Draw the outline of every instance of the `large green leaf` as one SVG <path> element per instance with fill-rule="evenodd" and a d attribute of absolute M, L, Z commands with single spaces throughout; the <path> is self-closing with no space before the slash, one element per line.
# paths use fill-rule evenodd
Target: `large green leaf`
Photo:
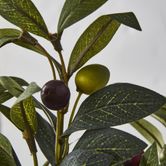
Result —
<path fill-rule="evenodd" d="M 87 16 L 94 11 L 104 4 L 107 0 L 74 0 L 66 0 L 60 15 L 58 26 L 58 32 L 59 34 L 66 28 L 78 21 Z"/>
<path fill-rule="evenodd" d="M 13 156 L 12 151 L 12 147 L 10 143 L 6 137 L 0 133 L 0 165 L 3 166 L 16 166 Z"/>
<path fill-rule="evenodd" d="M 42 17 L 37 9 L 31 0 L 0 0 L 0 15 L 10 22 L 14 24 L 24 30 L 24 31 L 28 31 L 35 34 L 43 37 L 47 39 L 49 38 L 49 34 L 45 23 Z"/>
<path fill-rule="evenodd" d="M 71 54 L 69 63 L 68 67 L 69 75 L 72 75 L 72 73 L 85 64 L 88 60 L 94 56 L 107 46 L 107 45 L 113 37 L 117 30 L 121 24 L 124 24 L 130 27 L 134 28 L 138 30 L 141 30 L 140 26 L 135 16 L 132 12 L 128 12 L 130 13 L 121 13 L 106 15 L 100 17 L 91 24 L 84 32 L 80 37 L 77 42 Z"/>
<path fill-rule="evenodd" d="M 166 103 L 164 106 L 160 108 L 160 110 L 154 113 L 153 116 L 153 117 L 159 121 L 160 122 L 166 127 Z"/>
<path fill-rule="evenodd" d="M 143 156 L 140 163 L 140 166 L 148 166 L 146 165 L 153 166 L 159 166 L 159 162 L 158 157 L 157 147 L 156 143 L 153 143 L 148 149 L 148 151 L 147 149 Z"/>
<path fill-rule="evenodd" d="M 152 144 L 153 142 L 157 142 L 156 143 L 160 149 L 164 146 L 164 142 L 163 137 L 160 131 L 151 123 L 144 119 L 143 119 L 136 121 L 131 123 L 131 124 L 138 132 L 144 136 L 144 138 L 148 140 L 150 144 L 151 143 Z"/>
<path fill-rule="evenodd" d="M 26 129 L 25 122 L 24 118 L 23 117 L 22 111 L 24 111 L 21 109 L 24 109 L 26 117 L 27 120 L 29 125 L 34 133 L 36 132 L 37 128 L 37 121 L 35 107 L 34 103 L 32 99 L 32 97 L 30 97 L 22 101 L 22 105 L 21 107 L 21 103 L 18 103 L 13 106 L 12 106 L 10 114 L 10 116 L 13 122 L 19 129 L 24 130 Z"/>
<path fill-rule="evenodd" d="M 81 105 L 76 116 L 73 121 L 70 128 L 64 134 L 70 134 L 75 131 L 87 129 L 92 129 L 107 128 L 111 126 L 114 126 L 132 122 L 143 118 L 157 111 L 166 102 L 166 98 L 155 92 L 146 88 L 139 86 L 127 83 L 117 83 L 108 86 L 94 93 L 87 98 Z"/>
<path fill-rule="evenodd" d="M 41 150 L 47 159 L 51 164 L 52 165 L 54 166 L 55 164 L 55 135 L 53 130 L 49 123 L 43 118 L 37 114 L 38 116 L 37 115 L 38 126 L 37 131 L 35 135 L 35 138 Z"/>
<path fill-rule="evenodd" d="M 20 37 L 21 33 L 22 32 L 16 29 L 11 29 L 7 28 L 5 29 L 0 29 L 0 47 L 1 47 L 6 44 L 12 42 Z"/>
<path fill-rule="evenodd" d="M 114 159 L 115 157 L 113 155 L 109 155 L 104 153 L 102 153 L 92 150 L 87 150 L 77 149 L 79 150 L 75 150 L 71 152 L 71 153 L 66 156 L 60 165 L 61 166 L 110 166 L 110 164 Z"/>
<path fill-rule="evenodd" d="M 136 137 L 129 134 L 123 131 L 116 129 L 110 128 L 106 128 L 108 129 L 92 130 L 86 131 L 75 146 L 74 150 L 78 149 L 87 150 L 95 150 L 97 151 L 106 153 L 111 155 L 112 154 L 115 156 L 117 156 L 117 160 L 114 162 L 120 162 L 121 160 L 125 160 L 124 161 L 139 153 L 145 149 L 147 145 L 142 141 Z"/>

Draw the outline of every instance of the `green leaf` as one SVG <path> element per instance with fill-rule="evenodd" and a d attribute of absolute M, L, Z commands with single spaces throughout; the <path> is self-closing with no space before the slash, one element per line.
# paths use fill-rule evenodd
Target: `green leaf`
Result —
<path fill-rule="evenodd" d="M 130 13 L 121 13 L 106 15 L 100 17 L 91 24 L 84 32 L 80 37 L 77 42 L 71 54 L 68 67 L 69 75 L 71 75 L 78 69 L 82 66 L 90 59 L 106 47 L 111 40 L 121 24 L 124 24 L 130 27 L 134 28 L 138 30 L 141 30 L 140 26 L 135 16 L 132 12 L 128 12 Z"/>
<path fill-rule="evenodd" d="M 59 34 L 66 28 L 82 19 L 87 16 L 91 13 L 93 12 L 101 6 L 106 2 L 108 1 L 106 0 L 73 0 L 66 0 L 60 15 L 58 26 L 58 32 Z"/>
<path fill-rule="evenodd" d="M 159 111 L 155 112 L 152 116 L 156 119 L 166 127 L 166 104 L 162 107 L 161 107 Z"/>
<path fill-rule="evenodd" d="M 163 137 L 160 131 L 151 123 L 144 119 L 140 119 L 139 121 L 132 122 L 131 125 L 141 134 L 143 134 L 141 135 L 145 137 L 144 138 L 148 140 L 150 144 L 151 143 L 152 144 L 154 142 L 156 142 L 157 145 L 160 150 L 164 145 L 164 142 Z"/>
<path fill-rule="evenodd" d="M 12 122 L 10 116 L 10 108 L 6 106 L 2 105 L 0 105 L 0 111 L 6 118 Z"/>
<path fill-rule="evenodd" d="M 15 162 L 13 158 L 12 151 L 12 147 L 10 143 L 6 137 L 0 133 L 0 165 L 5 166 L 16 166 Z"/>
<path fill-rule="evenodd" d="M 77 149 L 79 150 L 75 150 L 68 154 L 64 159 L 60 165 L 61 166 L 110 166 L 111 161 L 115 160 L 114 159 L 114 157 L 110 155 L 98 152 L 97 151 L 87 150 Z"/>
<path fill-rule="evenodd" d="M 34 82 L 30 83 L 29 85 L 24 91 L 17 99 L 15 103 L 16 104 L 17 104 L 22 101 L 30 97 L 35 93 L 40 91 L 42 89 Z"/>
<path fill-rule="evenodd" d="M 11 29 L 7 28 L 5 29 L 0 29 L 0 47 L 1 47 L 8 43 L 12 42 L 20 37 L 20 36 L 22 32 L 16 29 Z"/>
<path fill-rule="evenodd" d="M 10 93 L 6 92 L 2 92 L 4 93 L 0 93 L 0 104 L 1 104 L 5 102 L 13 97 Z"/>
<path fill-rule="evenodd" d="M 28 31 L 35 34 L 43 37 L 47 39 L 49 38 L 49 34 L 45 23 L 42 17 L 37 9 L 31 0 L 0 0 L 0 15 L 10 22 L 14 24 L 24 30 L 24 31 Z"/>
<path fill-rule="evenodd" d="M 129 134 L 123 131 L 116 129 L 110 128 L 106 128 L 108 129 L 92 130 L 86 131 L 80 139 L 74 148 L 74 150 L 80 149 L 85 150 L 94 150 L 100 152 L 106 153 L 115 156 L 114 162 L 119 162 L 122 160 L 126 160 L 139 153 L 145 149 L 147 145 L 142 141 L 136 137 Z"/>
<path fill-rule="evenodd" d="M 0 77 L 0 81 L 1 87 L 2 85 L 4 89 L 8 90 L 8 92 L 12 95 L 17 97 L 21 94 L 24 89 L 15 81 L 10 77 L 6 76 L 2 76 Z"/>
<path fill-rule="evenodd" d="M 165 166 L 166 164 L 166 144 L 165 144 L 162 149 L 159 155 L 160 162 L 160 166 Z"/>
<path fill-rule="evenodd" d="M 16 164 L 16 166 L 21 166 L 21 164 L 18 158 L 16 153 L 15 152 L 13 148 L 12 147 L 12 152 L 14 160 Z"/>
<path fill-rule="evenodd" d="M 37 121 L 35 107 L 34 103 L 32 99 L 32 97 L 30 97 L 22 101 L 26 116 L 28 122 L 33 132 L 35 133 L 37 129 Z M 14 105 L 11 109 L 10 116 L 13 122 L 20 130 L 24 130 L 25 129 L 25 125 L 21 109 L 23 108 L 21 107 L 20 103 L 18 103 Z"/>
<path fill-rule="evenodd" d="M 43 118 L 37 114 L 38 115 L 37 118 L 38 124 L 37 131 L 35 135 L 35 138 L 41 150 L 47 159 L 51 164 L 51 165 L 55 165 L 55 147 L 54 149 L 55 145 L 55 135 L 53 130 L 49 123 Z"/>
<path fill-rule="evenodd" d="M 127 83 L 117 83 L 108 86 L 94 93 L 88 97 L 86 99 L 81 105 L 72 123 L 70 128 L 64 133 L 67 135 L 79 130 L 89 129 L 87 130 L 94 129 L 107 128 L 111 126 L 114 126 L 132 122 L 143 118 L 157 111 L 166 102 L 166 98 L 155 92 L 146 88 L 139 86 Z"/>
<path fill-rule="evenodd" d="M 158 157 L 157 147 L 156 143 L 153 143 L 144 154 L 142 158 L 139 166 L 148 166 L 146 165 L 153 166 L 159 166 L 159 162 Z"/>

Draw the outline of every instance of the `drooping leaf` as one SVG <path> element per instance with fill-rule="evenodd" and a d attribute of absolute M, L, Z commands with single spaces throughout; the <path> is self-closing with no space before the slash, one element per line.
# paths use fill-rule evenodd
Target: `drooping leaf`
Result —
<path fill-rule="evenodd" d="M 107 46 L 107 45 L 113 37 L 116 32 L 121 24 L 124 24 L 130 27 L 134 28 L 138 30 L 141 30 L 140 26 L 135 16 L 132 12 L 128 12 L 130 13 L 121 13 L 106 15 L 100 17 L 91 24 L 84 32 L 80 37 L 77 42 L 71 54 L 68 67 L 69 75 L 71 75 L 78 69 L 85 64 L 88 60 L 94 56 Z"/>
<path fill-rule="evenodd" d="M 166 127 L 166 103 L 164 106 L 160 108 L 160 110 L 154 113 L 153 116 L 155 119 L 156 119 Z"/>
<path fill-rule="evenodd" d="M 22 32 L 16 29 L 11 29 L 7 28 L 5 29 L 0 29 L 0 47 L 1 47 L 8 43 L 12 42 L 20 37 L 21 33 Z"/>
<path fill-rule="evenodd" d="M 85 132 L 78 142 L 74 148 L 74 150 L 80 149 L 85 150 L 94 150 L 100 152 L 106 153 L 112 155 L 112 153 L 114 157 L 117 157 L 114 160 L 116 163 L 121 161 L 124 160 L 124 161 L 139 153 L 145 149 L 147 145 L 142 141 L 136 137 L 129 134 L 123 131 L 116 129 L 110 128 L 106 128 L 108 129 L 90 130 Z"/>
<path fill-rule="evenodd" d="M 16 166 L 12 153 L 12 147 L 9 141 L 5 136 L 0 133 L 0 165 L 5 166 Z"/>
<path fill-rule="evenodd" d="M 87 166 L 85 165 L 90 166 L 110 166 L 110 164 L 114 159 L 115 158 L 111 155 L 107 155 L 109 154 L 102 153 L 92 150 L 87 150 L 77 149 L 79 150 L 75 150 L 68 154 L 64 159 L 60 165 L 61 166 Z"/>
<path fill-rule="evenodd" d="M 30 84 L 28 82 L 23 79 L 18 77 L 10 76 L 10 78 L 14 80 L 16 82 L 21 86 L 28 86 Z"/>
<path fill-rule="evenodd" d="M 10 77 L 6 76 L 1 76 L 0 79 L 0 83 L 3 87 L 4 89 L 8 90 L 8 92 L 12 95 L 17 97 L 21 94 L 24 89 L 15 81 Z"/>
<path fill-rule="evenodd" d="M 93 12 L 105 3 L 107 0 L 74 0 L 66 0 L 60 15 L 58 26 L 58 33 L 60 34 L 64 29 L 77 22 L 83 18 L 87 16 L 91 13 Z"/>
<path fill-rule="evenodd" d="M 26 89 L 24 91 L 17 99 L 15 103 L 16 104 L 30 97 L 35 93 L 40 91 L 41 89 L 35 82 L 31 82 L 33 83 L 30 83 Z"/>
<path fill-rule="evenodd" d="M 139 86 L 127 83 L 117 83 L 108 86 L 94 93 L 87 98 L 81 105 L 72 123 L 70 128 L 66 131 L 64 135 L 66 134 L 70 134 L 73 132 L 80 130 L 89 129 L 87 130 L 94 129 L 107 128 L 111 126 L 114 126 L 132 122 L 143 118 L 157 111 L 166 102 L 166 98 L 155 92 L 146 88 Z"/>
<path fill-rule="evenodd" d="M 25 31 L 29 31 L 30 32 L 48 39 L 49 37 L 48 31 L 45 23 L 41 15 L 31 0 L 0 0 L 0 15 L 10 22 L 14 24 L 19 27 Z"/>
<path fill-rule="evenodd" d="M 148 151 L 147 149 L 143 156 L 140 163 L 140 166 L 148 166 L 146 165 L 153 166 L 159 166 L 159 162 L 158 157 L 157 147 L 156 143 L 153 143 L 148 149 Z"/>
<path fill-rule="evenodd" d="M 159 149 L 161 149 L 163 147 L 164 143 L 163 137 L 161 133 L 153 124 L 148 121 L 144 119 L 140 119 L 140 120 L 133 122 L 131 124 L 140 134 L 152 144 L 153 142 L 157 142 L 156 143 Z"/>
<path fill-rule="evenodd" d="M 24 109 L 26 117 L 27 120 L 29 125 L 34 133 L 36 132 L 37 128 L 37 121 L 35 107 L 32 97 L 30 97 L 22 101 L 22 105 L 21 107 L 21 103 L 18 103 L 13 106 L 12 106 L 10 114 L 10 116 L 13 122 L 18 128 L 22 130 L 26 129 L 25 122 L 24 117 L 23 119 L 22 109 Z"/>
<path fill-rule="evenodd" d="M 43 118 L 37 114 L 38 116 L 37 115 L 38 126 L 37 131 L 35 135 L 35 138 L 41 150 L 47 159 L 51 164 L 52 165 L 54 166 L 55 164 L 55 135 L 53 130 L 49 123 Z"/>

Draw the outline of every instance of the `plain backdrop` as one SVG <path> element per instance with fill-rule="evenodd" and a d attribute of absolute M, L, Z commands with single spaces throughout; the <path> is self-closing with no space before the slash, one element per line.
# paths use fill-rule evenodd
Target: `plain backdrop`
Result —
<path fill-rule="evenodd" d="M 124 12 L 133 11 L 137 17 L 142 28 L 142 32 L 130 28 L 122 25 L 112 40 L 106 48 L 96 56 L 89 61 L 88 64 L 95 63 L 100 63 L 106 65 L 110 70 L 111 74 L 110 83 L 121 82 L 127 82 L 143 86 L 156 91 L 162 95 L 166 95 L 166 16 L 166 12 L 165 8 L 166 4 L 165 0 L 121 0 L 110 0 L 94 13 L 65 30 L 62 38 L 63 52 L 66 64 L 68 63 L 69 57 L 73 47 L 74 47 L 75 43 L 81 34 L 87 27 L 91 23 L 100 15 L 118 12 Z M 51 71 L 47 59 L 34 52 L 22 48 L 12 44 L 9 44 L 0 49 L 0 75 L 9 75 L 21 77 L 30 82 L 35 81 L 40 86 L 52 78 Z M 31 156 L 25 142 L 22 138 L 22 134 L 10 123 L 5 118 L 1 116 L 1 129 L 4 135 L 8 137 L 12 144 L 23 166 L 28 166 L 33 165 Z M 56 32 L 59 15 L 64 2 L 64 0 L 55 0 L 39 1 L 33 0 L 33 1 L 41 13 L 47 24 L 50 32 Z M 51 54 L 59 60 L 51 45 L 45 40 L 39 37 L 36 37 Z M 73 94 L 71 100 L 71 105 L 76 97 L 74 79 L 71 79 L 70 84 L 71 91 Z M 0 28 L 8 27 L 16 27 L 0 17 Z M 119 127 L 120 128 L 131 132 L 141 138 L 143 138 L 127 124 Z M 163 133 L 165 138 L 166 136 L 164 127 L 154 120 L 149 118 Z M 46 161 L 39 150 L 38 158 L 39 156 L 39 165 L 41 166 L 44 161 Z M 74 133 L 69 141 L 74 142 L 80 136 L 79 133 Z M 13 102 L 13 101 L 7 102 L 10 106 Z M 39 94 L 35 95 L 39 98 Z M 83 96 L 82 101 L 85 97 L 87 96 Z M 67 123 L 67 117 L 65 121 Z"/>

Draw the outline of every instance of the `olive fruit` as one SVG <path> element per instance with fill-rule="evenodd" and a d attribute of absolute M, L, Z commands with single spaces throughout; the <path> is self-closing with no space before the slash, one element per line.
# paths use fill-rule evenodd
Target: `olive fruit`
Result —
<path fill-rule="evenodd" d="M 75 80 L 76 85 L 77 89 L 77 91 L 82 93 L 89 94 L 90 94 L 104 87 L 107 83 L 109 81 L 110 73 L 108 68 L 102 65 L 98 64 L 92 64 L 84 67 L 80 70 L 78 72 L 76 75 Z"/>
<path fill-rule="evenodd" d="M 68 87 L 67 87 L 63 81 L 57 80 L 52 80 L 48 81 L 42 88 L 41 93 L 41 99 L 44 105 L 48 108 L 52 110 L 59 110 L 63 108 L 68 104 L 70 97 L 70 91 Z"/>

